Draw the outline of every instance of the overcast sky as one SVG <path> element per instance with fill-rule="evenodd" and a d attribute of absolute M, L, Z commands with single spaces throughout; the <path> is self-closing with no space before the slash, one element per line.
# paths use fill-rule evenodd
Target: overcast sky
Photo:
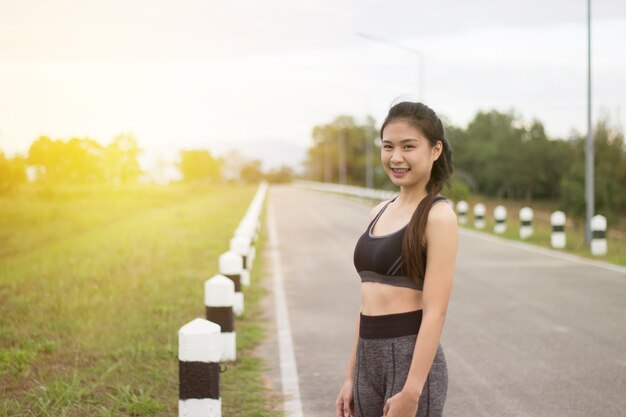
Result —
<path fill-rule="evenodd" d="M 421 51 L 424 61 L 422 100 L 455 124 L 463 126 L 481 109 L 516 110 L 525 120 L 540 119 L 551 136 L 566 137 L 572 129 L 586 132 L 586 1 L 450 0 L 439 1 L 317 0 L 214 1 L 98 0 L 14 1 L 0 0 L 0 149 L 9 154 L 26 153 L 30 144 L 40 135 L 66 139 L 87 136 L 106 144 L 118 133 L 134 133 L 148 154 L 173 159 L 181 148 L 223 149 L 226 144 L 274 140 L 309 146 L 312 127 L 345 112 L 360 119 L 369 113 L 380 123 L 394 97 L 407 93 L 419 94 L 418 55 L 357 36 L 360 31 Z M 608 113 L 616 123 L 626 126 L 626 5 L 625 1 L 593 0 L 593 114 Z"/>

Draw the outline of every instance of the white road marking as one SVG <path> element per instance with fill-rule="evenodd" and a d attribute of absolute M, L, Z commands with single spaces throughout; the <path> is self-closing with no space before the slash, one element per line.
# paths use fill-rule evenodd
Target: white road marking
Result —
<path fill-rule="evenodd" d="M 303 417 L 301 400 L 299 388 L 299 381 L 297 368 L 293 346 L 293 341 L 290 328 L 286 297 L 284 289 L 278 238 L 275 221 L 274 211 L 272 202 L 268 198 L 268 215 L 269 249 L 272 261 L 273 279 L 273 288 L 275 301 L 279 348 L 280 366 L 281 370 L 282 390 L 285 397 L 284 407 L 287 417 Z"/>

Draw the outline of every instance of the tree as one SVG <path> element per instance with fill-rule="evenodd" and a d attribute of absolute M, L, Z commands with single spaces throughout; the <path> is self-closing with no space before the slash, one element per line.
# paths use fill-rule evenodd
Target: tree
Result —
<path fill-rule="evenodd" d="M 626 152 L 623 133 L 619 128 L 612 126 L 608 116 L 602 116 L 595 125 L 594 132 L 594 186 L 595 214 L 601 214 L 605 216 L 609 224 L 615 224 L 618 220 L 618 216 L 626 211 L 626 196 L 624 192 L 624 184 L 626 184 Z M 585 166 L 584 161 L 585 137 L 579 135 L 572 139 L 572 151 L 570 159 L 571 163 L 561 183 L 560 207 L 579 217 L 584 217 L 586 213 L 585 192 Z"/>
<path fill-rule="evenodd" d="M 278 169 L 270 169 L 265 175 L 265 179 L 270 183 L 286 183 L 290 182 L 295 178 L 295 174 L 294 170 L 290 167 L 285 165 L 281 165 Z"/>
<path fill-rule="evenodd" d="M 183 176 L 183 180 L 188 182 L 201 180 L 203 181 L 216 182 L 221 179 L 220 168 L 221 170 L 221 164 L 219 160 L 214 159 L 208 150 L 184 150 L 179 153 L 181 158 L 177 166 Z"/>
<path fill-rule="evenodd" d="M 0 150 L 0 194 L 8 193 L 20 184 L 26 182 L 26 159 L 18 155 L 12 159 L 6 158 L 3 152 Z"/>
<path fill-rule="evenodd" d="M 339 182 L 339 150 L 340 140 L 343 139 L 345 147 L 346 179 L 348 184 L 365 185 L 366 179 L 366 145 L 372 146 L 374 162 L 378 159 L 379 149 L 376 145 L 376 140 L 378 132 L 375 126 L 375 120 L 371 117 L 367 117 L 364 124 L 358 124 L 352 116 L 340 115 L 331 122 L 323 125 L 315 126 L 312 131 L 313 145 L 308 151 L 307 159 L 305 163 L 305 177 L 315 180 L 330 182 Z M 380 178 L 380 172 L 378 178 L 374 178 L 375 183 L 384 183 L 384 178 Z"/>
<path fill-rule="evenodd" d="M 73 138 L 66 142 L 59 140 L 54 141 L 46 136 L 42 136 L 32 144 L 29 150 L 28 163 L 35 166 L 39 177 L 51 182 L 62 183 L 89 183 L 102 182 L 104 178 L 102 159 L 104 148 L 97 141 L 87 138 Z"/>
<path fill-rule="evenodd" d="M 106 181 L 115 184 L 136 182 L 138 178 L 143 172 L 139 165 L 138 157 L 141 152 L 136 139 L 133 135 L 127 134 L 121 134 L 116 136 L 113 140 L 104 150 L 104 168 Z"/>
<path fill-rule="evenodd" d="M 246 163 L 241 167 L 240 173 L 240 177 L 243 182 L 247 184 L 251 184 L 258 183 L 263 179 L 262 164 L 261 160 L 254 160 Z"/>
<path fill-rule="evenodd" d="M 52 140 L 46 136 L 41 136 L 31 145 L 28 155 L 28 164 L 34 167 L 38 179 L 44 181 L 52 183 L 112 183 L 117 184 L 135 181 L 142 172 L 137 159 L 141 151 L 135 138 L 131 135 L 117 135 L 107 147 L 103 146 L 95 140 L 88 138 L 72 138 L 66 142 L 60 139 Z"/>

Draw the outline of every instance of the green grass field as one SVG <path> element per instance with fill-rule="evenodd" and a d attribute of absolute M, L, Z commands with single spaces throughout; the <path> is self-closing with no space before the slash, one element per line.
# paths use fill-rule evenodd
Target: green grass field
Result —
<path fill-rule="evenodd" d="M 226 187 L 157 186 L 45 188 L 30 186 L 21 189 L 17 195 L 0 197 L 0 416 L 172 416 L 178 413 L 178 329 L 190 320 L 204 315 L 203 282 L 218 272 L 218 256 L 228 249 L 229 241 L 254 196 L 257 186 Z M 280 398 L 265 387 L 261 375 L 263 361 L 250 353 L 263 337 L 265 328 L 260 318 L 258 302 L 263 295 L 259 282 L 263 268 L 261 250 L 265 237 L 262 228 L 250 285 L 246 293 L 246 313 L 236 320 L 238 359 L 220 375 L 223 416 L 279 416 Z"/>

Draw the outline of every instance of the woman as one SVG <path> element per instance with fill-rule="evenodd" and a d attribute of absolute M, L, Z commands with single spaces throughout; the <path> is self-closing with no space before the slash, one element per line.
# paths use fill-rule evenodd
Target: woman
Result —
<path fill-rule="evenodd" d="M 452 173 L 452 156 L 442 123 L 433 110 L 421 103 L 401 102 L 391 108 L 381 128 L 381 161 L 385 171 L 393 183 L 400 187 L 400 193 L 390 201 L 383 202 L 372 209 L 368 228 L 355 245 L 354 262 L 362 281 L 360 310 L 357 319 L 357 330 L 348 369 L 336 403 L 337 417 L 387 417 L 442 416 L 448 382 L 446 361 L 440 341 L 453 282 L 457 245 L 457 220 L 453 209 L 439 193 Z"/>

